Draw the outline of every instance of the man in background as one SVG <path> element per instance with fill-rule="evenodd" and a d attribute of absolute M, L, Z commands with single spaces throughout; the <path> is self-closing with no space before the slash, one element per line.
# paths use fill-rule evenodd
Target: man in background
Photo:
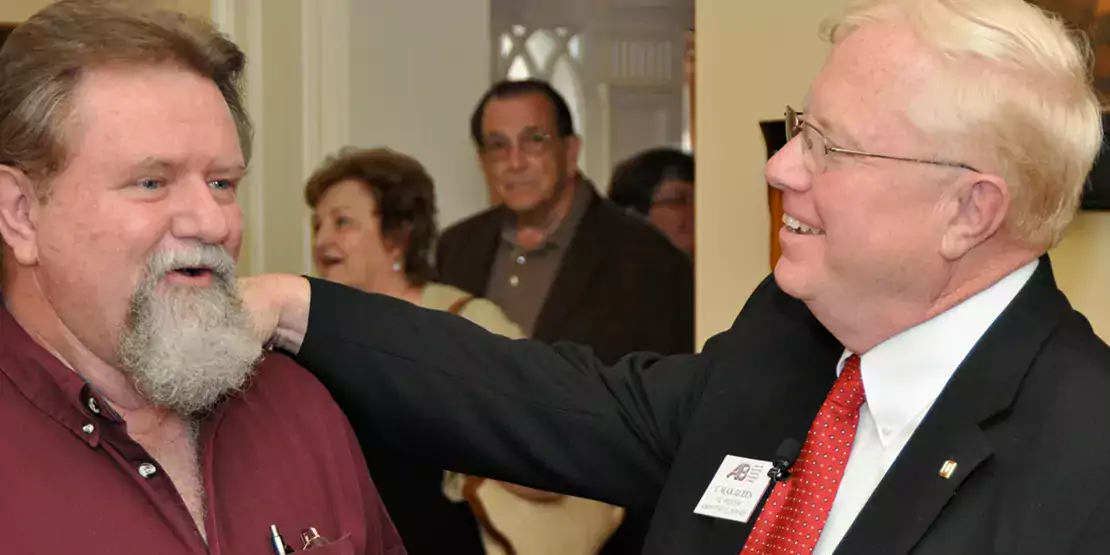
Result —
<path fill-rule="evenodd" d="M 530 337 L 547 342 L 567 340 L 589 345 L 601 359 L 611 362 L 632 351 L 647 350 L 664 353 L 680 353 L 693 351 L 692 267 L 690 261 L 655 229 L 599 196 L 593 184 L 577 168 L 580 145 L 566 101 L 546 81 L 532 80 L 497 82 L 480 100 L 471 119 L 471 132 L 486 179 L 504 202 L 445 230 L 437 250 L 437 267 L 442 281 L 496 302 Z"/>
<path fill-rule="evenodd" d="M 599 357 L 611 363 L 629 352 L 645 350 L 671 354 L 693 351 L 693 278 L 691 262 L 664 235 L 600 196 L 591 182 L 577 169 L 580 144 L 567 103 L 555 89 L 542 80 L 503 81 L 492 86 L 479 101 L 471 119 L 471 133 L 485 177 L 503 203 L 446 229 L 437 248 L 437 267 L 441 281 L 493 301 L 532 338 L 547 342 L 572 341 L 590 346 Z M 646 515 L 629 514 L 605 553 L 639 553 L 640 543 Z"/>

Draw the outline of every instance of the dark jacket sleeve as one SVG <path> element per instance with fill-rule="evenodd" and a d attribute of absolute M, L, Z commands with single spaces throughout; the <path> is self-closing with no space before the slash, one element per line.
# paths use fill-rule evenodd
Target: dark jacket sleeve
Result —
<path fill-rule="evenodd" d="M 368 294 L 321 280 L 311 280 L 312 298 L 307 337 L 297 357 L 330 391 L 360 435 L 368 434 L 407 454 L 457 471 L 600 500 L 627 507 L 652 507 L 664 483 L 684 429 L 703 391 L 712 355 L 663 357 L 641 353 L 630 355 L 611 367 L 602 366 L 587 348 L 564 344 L 550 345 L 528 340 L 511 340 L 492 334 L 461 318 L 383 296 Z"/>
<path fill-rule="evenodd" d="M 384 555 L 407 555 L 407 551 L 393 522 L 380 496 L 376 486 L 367 472 L 368 467 L 359 444 L 351 429 L 344 420 L 344 433 L 347 442 L 346 451 L 350 452 L 355 466 L 359 469 L 359 488 L 362 495 L 363 509 L 367 518 L 366 553 L 380 553 Z"/>
<path fill-rule="evenodd" d="M 1101 492 L 1098 507 L 1082 525 L 1079 531 L 1078 538 L 1070 549 L 1065 552 L 1071 555 L 1086 555 L 1105 554 L 1110 543 L 1110 496 L 1105 492 Z"/>

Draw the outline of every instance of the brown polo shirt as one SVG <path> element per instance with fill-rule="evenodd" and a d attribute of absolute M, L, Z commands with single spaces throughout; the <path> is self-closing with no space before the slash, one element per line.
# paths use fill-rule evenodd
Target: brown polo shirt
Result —
<path fill-rule="evenodd" d="M 302 530 L 312 527 L 336 545 L 322 550 L 326 553 L 396 555 L 406 553 L 371 483 L 362 453 L 346 420 L 319 382 L 285 356 L 268 355 L 246 392 L 224 400 L 200 425 L 201 471 L 205 489 L 207 545 L 173 484 L 156 460 L 127 435 L 126 426 L 90 385 L 33 341 L 7 310 L 0 308 L 0 447 L 0 553 L 108 555 L 135 554 L 182 555 L 269 555 L 269 526 L 276 523 L 286 542 L 300 551 Z"/>
<path fill-rule="evenodd" d="M 545 243 L 536 249 L 524 249 L 516 244 L 515 217 L 508 218 L 503 227 L 486 290 L 486 297 L 500 307 L 511 320 L 521 327 L 526 335 L 531 336 L 550 289 L 577 230 L 589 206 L 591 198 L 585 189 L 589 184 L 584 181 L 578 184 L 570 209 L 565 217 L 552 232 Z"/>

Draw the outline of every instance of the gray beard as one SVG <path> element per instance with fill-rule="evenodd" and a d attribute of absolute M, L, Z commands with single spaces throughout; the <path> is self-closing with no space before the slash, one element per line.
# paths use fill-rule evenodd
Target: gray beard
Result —
<path fill-rule="evenodd" d="M 153 404 L 187 416 L 210 410 L 223 396 L 243 390 L 262 354 L 261 344 L 253 336 L 249 314 L 242 306 L 236 293 L 234 261 L 221 247 L 202 245 L 188 250 L 156 253 L 132 296 L 128 321 L 121 334 L 118 350 L 122 369 L 131 379 L 136 390 Z M 177 269 L 188 267 L 207 267 L 213 272 L 214 284 L 208 287 L 173 286 L 159 283 L 163 277 Z"/>

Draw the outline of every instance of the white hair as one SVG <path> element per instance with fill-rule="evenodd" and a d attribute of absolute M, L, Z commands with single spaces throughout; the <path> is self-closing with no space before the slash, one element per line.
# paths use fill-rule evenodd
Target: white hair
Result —
<path fill-rule="evenodd" d="M 202 245 L 185 250 L 159 252 L 153 256 L 132 297 L 128 322 L 121 334 L 118 351 L 123 368 L 139 392 L 155 405 L 169 408 L 184 416 L 209 410 L 225 395 L 241 390 L 247 383 L 262 352 L 261 344 L 253 335 L 249 316 L 236 294 L 235 262 L 225 250 L 215 245 Z M 206 287 L 159 286 L 163 277 L 177 269 L 206 267 L 212 272 L 214 284 Z"/>
<path fill-rule="evenodd" d="M 937 53 L 942 63 L 937 77 L 907 102 L 910 121 L 939 145 L 943 157 L 966 161 L 981 170 L 1001 176 L 1009 184 L 1012 200 L 1005 227 L 1018 240 L 1046 249 L 1058 244 L 1077 210 L 1082 189 L 1102 142 L 1101 107 L 1092 85 L 1092 55 L 1086 36 L 1068 28 L 1059 18 L 1023 0 L 864 0 L 856 2 L 843 16 L 825 25 L 826 36 L 834 45 L 861 27 L 873 24 L 901 24 L 911 28 L 922 43 Z"/>

